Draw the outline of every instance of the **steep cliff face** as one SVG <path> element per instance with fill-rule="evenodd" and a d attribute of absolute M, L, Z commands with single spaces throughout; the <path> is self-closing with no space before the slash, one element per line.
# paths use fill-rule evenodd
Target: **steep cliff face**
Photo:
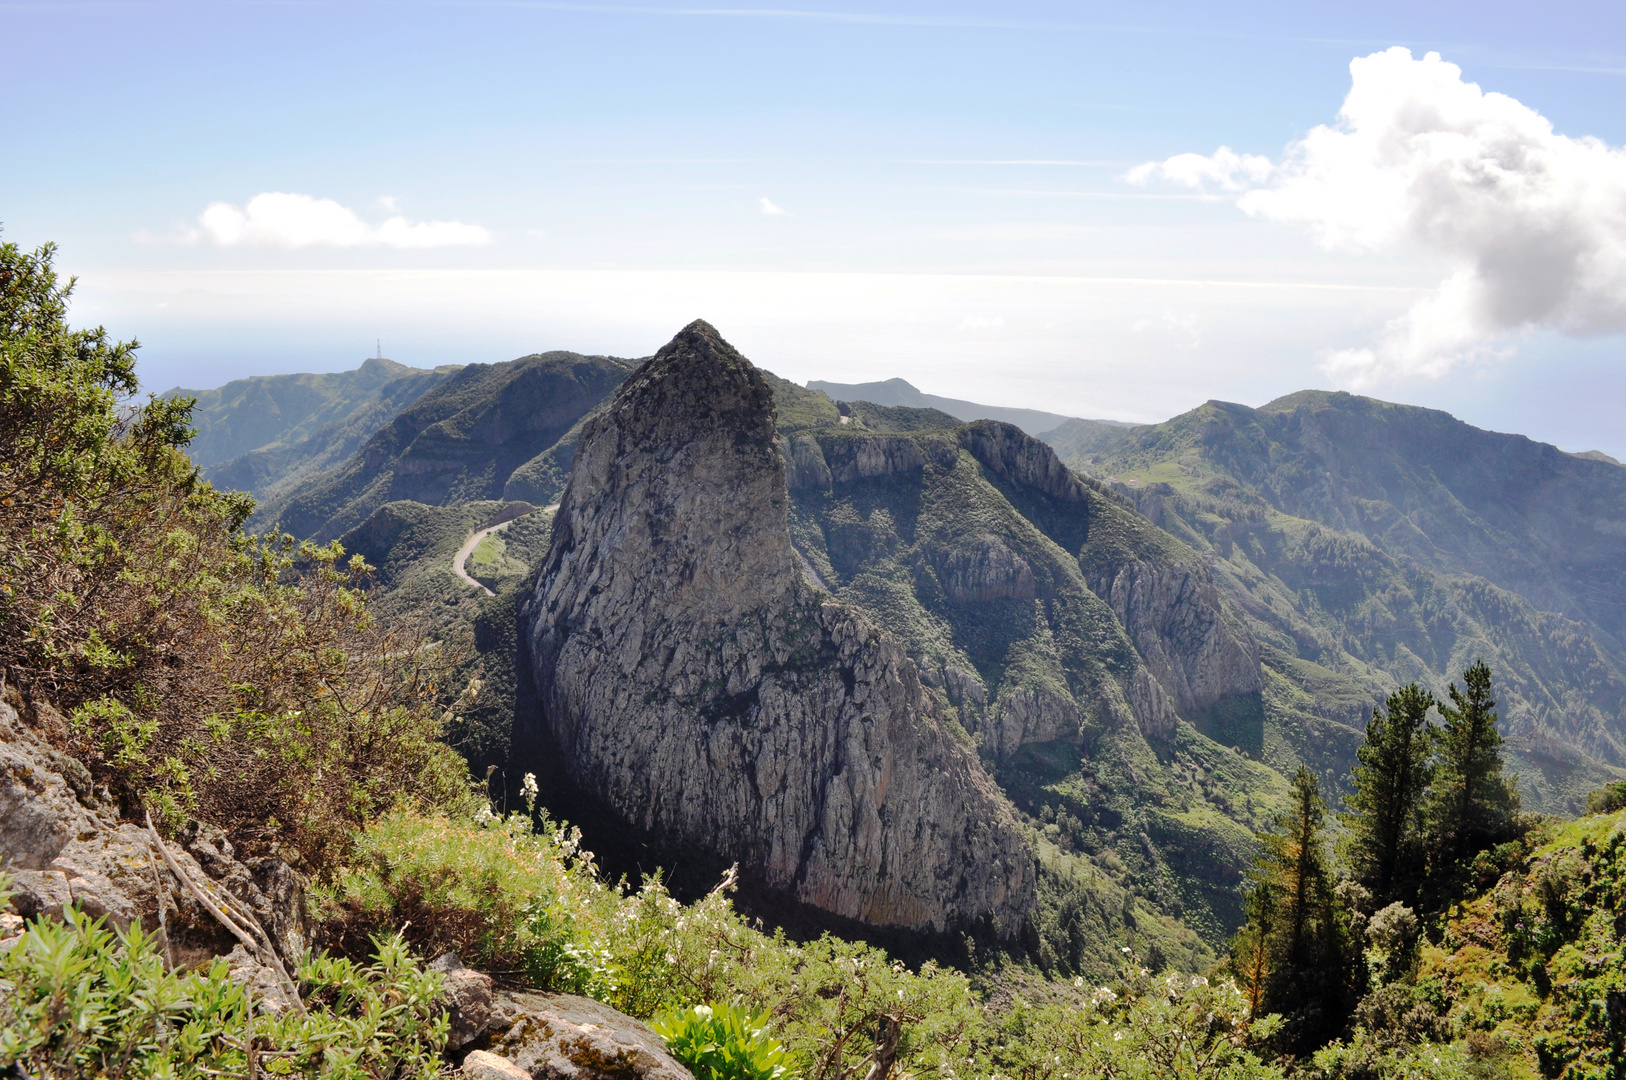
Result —
<path fill-rule="evenodd" d="M 761 374 L 704 323 L 694 323 L 626 381 L 604 413 L 584 426 L 554 528 L 553 543 L 524 616 L 542 713 L 573 777 L 628 822 L 675 844 L 697 846 L 734 860 L 766 886 L 823 912 L 880 926 L 938 933 L 985 920 L 1013 933 L 1035 902 L 1035 863 L 1002 799 L 973 756 L 952 736 L 902 648 L 853 611 L 810 587 L 788 531 L 786 475 L 771 390 Z M 790 454 L 804 474 L 828 475 L 801 445 Z M 898 453 L 852 468 L 911 467 Z"/>
<path fill-rule="evenodd" d="M 1228 617 L 1222 597 L 1197 553 L 1184 547 L 1106 492 L 1094 488 L 1064 466 L 1050 447 L 1009 425 L 983 421 L 963 429 L 960 442 L 1016 497 L 1018 506 L 1075 556 L 1091 590 L 1108 604 L 1144 662 L 1179 713 L 1219 740 L 1258 753 L 1263 721 L 1261 664 L 1257 647 L 1236 617 Z"/>

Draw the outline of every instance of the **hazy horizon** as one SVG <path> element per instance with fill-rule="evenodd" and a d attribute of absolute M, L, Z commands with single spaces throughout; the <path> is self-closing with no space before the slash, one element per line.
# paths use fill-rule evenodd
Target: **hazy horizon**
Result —
<path fill-rule="evenodd" d="M 1328 12 L 1284 4 L 1143 6 L 1130 24 L 1107 5 L 871 2 L 778 9 L 575 3 L 70 3 L 0 5 L 0 45 L 17 87 L 4 127 L 14 166 L 0 177 L 0 226 L 11 243 L 59 242 L 58 266 L 80 278 L 73 318 L 143 342 L 141 372 L 148 389 L 209 388 L 246 375 L 350 369 L 375 350 L 410 366 L 497 361 L 548 349 L 647 356 L 692 318 L 706 318 L 759 365 L 798 382 L 905 379 L 930 394 L 1080 416 L 1155 423 L 1213 398 L 1257 405 L 1301 389 L 1342 389 L 1445 410 L 1475 425 L 1625 458 L 1626 119 L 1615 106 L 1626 76 L 1626 15 L 1610 4 L 1480 5 L 1469 22 L 1452 6 L 1381 4 Z"/>

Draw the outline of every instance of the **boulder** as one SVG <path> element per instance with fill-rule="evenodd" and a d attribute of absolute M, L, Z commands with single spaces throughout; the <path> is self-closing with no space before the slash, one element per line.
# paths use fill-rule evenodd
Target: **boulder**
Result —
<path fill-rule="evenodd" d="M 531 1080 L 531 1075 L 504 1057 L 485 1051 L 476 1050 L 469 1053 L 461 1065 L 460 1074 L 473 1080 Z"/>
<path fill-rule="evenodd" d="M 495 1069 L 507 1061 L 534 1080 L 693 1080 L 693 1074 L 670 1056 L 662 1039 L 643 1023 L 591 999 L 571 995 L 539 993 L 501 993 L 495 998 L 493 1020 L 485 1041 L 491 1052 L 478 1059 L 476 1068 Z M 476 1075 L 506 1080 L 514 1074 L 485 1071 Z"/>
<path fill-rule="evenodd" d="M 493 981 L 488 975 L 466 968 L 456 954 L 446 953 L 429 965 L 429 970 L 440 973 L 444 981 L 443 997 L 450 1020 L 447 1050 L 457 1050 L 471 1043 L 486 1031 L 493 1018 Z"/>

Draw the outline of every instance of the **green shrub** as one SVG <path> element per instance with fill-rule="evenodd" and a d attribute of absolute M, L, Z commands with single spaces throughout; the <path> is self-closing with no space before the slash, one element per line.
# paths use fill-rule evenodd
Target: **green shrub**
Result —
<path fill-rule="evenodd" d="M 150 400 L 134 411 L 136 343 L 114 343 L 103 329 L 71 331 L 65 317 L 72 284 L 58 281 L 50 244 L 30 254 L 0 243 L 0 668 L 26 695 L 72 713 L 73 730 L 52 735 L 130 807 L 145 803 L 172 827 L 192 815 L 224 828 L 243 851 L 279 848 L 285 857 L 319 871 L 335 862 L 354 830 L 399 802 L 449 808 L 467 798 L 466 769 L 439 740 L 444 708 L 435 677 L 441 661 L 408 621 L 383 626 L 369 616 L 362 595 L 368 568 L 339 549 L 242 535 L 253 500 L 211 487 L 188 458 L 190 399 Z"/>
<path fill-rule="evenodd" d="M 1612 782 L 1588 794 L 1586 802 L 1586 814 L 1591 815 L 1611 814 L 1626 807 L 1626 780 Z"/>
<path fill-rule="evenodd" d="M 401 812 L 387 815 L 356 839 L 352 863 L 315 894 L 327 940 L 351 951 L 370 927 L 403 927 L 408 941 L 427 955 L 442 949 L 460 950 L 465 961 L 545 989 L 582 993 L 642 1019 L 698 1001 L 735 1001 L 752 1015 L 766 1011 L 806 1080 L 833 1080 L 847 1075 L 871 1052 L 882 1017 L 899 1013 L 918 1018 L 905 1026 L 897 1064 L 918 1076 L 955 1074 L 977 1055 L 986 1024 L 965 975 L 928 964 L 913 973 L 877 949 L 828 936 L 802 944 L 752 928 L 728 900 L 729 881 L 695 904 L 680 905 L 655 878 L 636 888 L 599 882 L 591 854 L 581 850 L 579 832 L 546 824 L 534 833 L 520 815 L 481 822 Z"/>
<path fill-rule="evenodd" d="M 661 1013 L 651 1021 L 651 1026 L 666 1043 L 674 1058 L 691 1069 L 697 1080 L 778 1080 L 789 1075 L 784 1046 L 767 1033 L 767 1015 L 763 1012 L 751 1013 L 736 1004 L 715 1006 L 697 1005 L 682 1011 Z"/>
<path fill-rule="evenodd" d="M 1252 1047 L 1271 1039 L 1280 1028 L 1280 1018 L 1272 1016 L 1255 1023 L 1249 1015 L 1246 998 L 1233 981 L 1213 982 L 1199 976 L 1171 973 L 1155 979 L 1146 967 L 1128 966 L 1116 987 L 1089 987 L 1077 979 L 1072 997 L 1032 1007 L 1019 1000 L 1003 1020 L 992 1056 L 1001 1074 L 1032 1080 L 1060 1080 L 1065 1077 L 1110 1077 L 1119 1080 L 1280 1080 L 1281 1070 L 1260 1061 Z"/>
<path fill-rule="evenodd" d="M 358 1080 L 439 1076 L 448 1020 L 436 1002 L 441 986 L 439 976 L 420 967 L 399 938 L 377 943 L 375 963 L 365 966 L 338 958 L 318 957 L 300 966 L 296 978 L 307 1012 L 290 1008 L 277 1015 L 254 1011 L 245 990 L 231 980 L 223 960 L 202 971 L 168 970 L 154 940 L 137 927 L 117 935 L 70 907 L 63 922 L 36 921 L 0 959 L 0 1073 L 40 1078 L 105 1077 L 195 1078 L 249 1075 L 248 1052 L 252 1050 L 261 1074 Z"/>

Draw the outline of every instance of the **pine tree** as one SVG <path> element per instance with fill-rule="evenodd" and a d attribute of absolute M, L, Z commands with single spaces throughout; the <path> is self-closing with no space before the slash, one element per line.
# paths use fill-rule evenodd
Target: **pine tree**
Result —
<path fill-rule="evenodd" d="M 1350 940 L 1347 916 L 1335 895 L 1323 839 L 1326 808 L 1313 773 L 1301 766 L 1291 781 L 1289 808 L 1278 819 L 1275 831 L 1263 836 L 1264 848 L 1255 865 L 1253 886 L 1245 904 L 1249 922 L 1232 942 L 1232 967 L 1257 1014 L 1280 1013 L 1285 1017 L 1284 1050 L 1303 1054 L 1337 1035 L 1358 990 L 1357 952 Z"/>
<path fill-rule="evenodd" d="M 1432 695 L 1413 683 L 1390 694 L 1382 710 L 1375 710 L 1367 726 L 1365 743 L 1357 750 L 1359 762 L 1352 774 L 1354 791 L 1345 800 L 1351 812 L 1343 817 L 1349 831 L 1344 853 L 1353 877 L 1370 891 L 1378 908 L 1394 901 L 1415 903 L 1415 891 L 1424 861 L 1424 800 L 1433 774 L 1428 712 L 1436 703 Z"/>
<path fill-rule="evenodd" d="M 1503 776 L 1502 737 L 1497 728 L 1498 717 L 1491 694 L 1492 671 L 1481 660 L 1463 672 L 1463 690 L 1453 684 L 1449 690 L 1450 703 L 1438 705 L 1445 721 L 1437 733 L 1438 761 L 1428 809 L 1430 850 L 1434 865 L 1432 876 L 1440 880 L 1459 876 L 1464 865 L 1482 850 L 1518 836 L 1518 795 L 1512 779 Z"/>

